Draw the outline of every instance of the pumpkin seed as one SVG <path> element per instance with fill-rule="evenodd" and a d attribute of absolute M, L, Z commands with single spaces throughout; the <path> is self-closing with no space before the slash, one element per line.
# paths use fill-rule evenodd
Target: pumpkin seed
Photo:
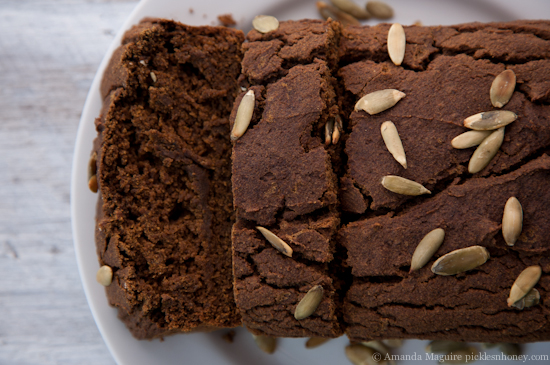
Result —
<path fill-rule="evenodd" d="M 276 348 L 277 340 L 275 337 L 266 336 L 262 335 L 256 335 L 252 334 L 252 336 L 258 347 L 263 351 L 268 354 L 273 354 Z"/>
<path fill-rule="evenodd" d="M 367 10 L 362 8 L 351 0 L 331 0 L 331 2 L 335 7 L 344 12 L 352 16 L 357 19 L 366 20 L 370 18 L 371 16 Z"/>
<path fill-rule="evenodd" d="M 406 96 L 406 94 L 398 90 L 392 89 L 386 89 L 377 91 L 364 95 L 356 104 L 354 108 L 355 112 L 356 111 L 364 110 L 371 115 L 377 114 L 390 108 L 394 106 L 400 100 Z"/>
<path fill-rule="evenodd" d="M 464 120 L 464 126 L 471 129 L 478 130 L 494 130 L 505 126 L 513 122 L 518 118 L 516 114 L 510 111 L 500 110 L 495 111 L 484 112 L 473 115 L 469 117 Z"/>
<path fill-rule="evenodd" d="M 252 24 L 255 30 L 261 33 L 267 33 L 278 29 L 279 25 L 279 21 L 275 17 L 267 15 L 258 15 L 253 19 Z"/>
<path fill-rule="evenodd" d="M 513 284 L 511 288 L 510 294 L 507 302 L 508 306 L 511 306 L 518 301 L 527 295 L 533 288 L 538 282 L 541 276 L 542 271 L 540 266 L 535 265 L 525 268 L 519 275 Z"/>
<path fill-rule="evenodd" d="M 441 257 L 435 261 L 431 268 L 432 272 L 436 274 L 445 276 L 450 275 L 456 275 L 456 274 L 471 270 L 485 263 L 490 257 L 490 255 L 486 248 L 482 246 L 470 246 L 470 247 L 454 250 Z"/>
<path fill-rule="evenodd" d="M 503 142 L 504 138 L 504 127 L 491 133 L 478 147 L 474 152 L 469 162 L 468 171 L 473 174 L 479 172 L 485 168 L 491 161 L 494 157 L 498 151 Z"/>
<path fill-rule="evenodd" d="M 259 226 L 256 227 L 265 238 L 270 242 L 272 246 L 280 252 L 289 257 L 292 257 L 293 251 L 291 247 L 284 241 L 267 229 L 263 227 Z"/>
<path fill-rule="evenodd" d="M 431 192 L 422 185 L 414 181 L 398 176 L 389 175 L 382 178 L 381 183 L 386 189 L 399 194 L 414 196 L 426 194 L 431 194 Z"/>
<path fill-rule="evenodd" d="M 495 78 L 491 86 L 490 92 L 490 96 L 491 102 L 494 107 L 502 108 L 510 99 L 515 89 L 516 83 L 516 77 L 515 73 L 511 70 L 505 70 Z"/>
<path fill-rule="evenodd" d="M 449 353 L 458 350 L 465 349 L 468 347 L 466 343 L 462 342 L 458 342 L 446 340 L 434 340 L 427 345 L 425 349 L 427 353 Z"/>
<path fill-rule="evenodd" d="M 332 137 L 334 130 L 334 119 L 330 118 L 325 124 L 325 146 L 329 146 L 332 142 Z"/>
<path fill-rule="evenodd" d="M 99 269 L 96 274 L 96 278 L 97 282 L 106 287 L 110 285 L 112 283 L 113 273 L 112 269 L 110 266 L 104 265 L 99 268 Z"/>
<path fill-rule="evenodd" d="M 298 320 L 306 318 L 313 314 L 321 302 L 323 297 L 324 291 L 323 287 L 320 285 L 316 285 L 310 289 L 297 305 L 294 316 Z"/>
<path fill-rule="evenodd" d="M 461 134 L 454 138 L 451 142 L 452 146 L 456 149 L 465 149 L 477 146 L 483 142 L 483 140 L 487 138 L 492 132 L 490 131 L 482 131 L 472 130 Z"/>
<path fill-rule="evenodd" d="M 360 25 L 360 22 L 356 18 L 351 15 L 341 11 L 337 8 L 325 3 L 319 0 L 316 4 L 318 10 L 320 14 L 325 20 L 332 19 L 341 23 L 343 27 L 354 25 Z"/>
<path fill-rule="evenodd" d="M 249 90 L 243 97 L 239 105 L 230 137 L 232 141 L 235 141 L 241 137 L 247 130 L 253 115 L 255 104 L 255 98 L 253 90 Z"/>
<path fill-rule="evenodd" d="M 98 189 L 98 184 L 97 175 L 93 175 L 88 181 L 88 186 L 91 192 L 92 191 L 93 193 L 97 193 Z"/>
<path fill-rule="evenodd" d="M 366 8 L 369 13 L 375 18 L 383 20 L 389 19 L 393 17 L 394 13 L 393 8 L 389 5 L 381 1 L 368 1 L 366 4 Z"/>
<path fill-rule="evenodd" d="M 316 337 L 312 337 L 308 339 L 305 345 L 306 348 L 310 349 L 318 347 L 324 344 L 330 340 L 330 338 Z"/>
<path fill-rule="evenodd" d="M 96 175 L 97 171 L 97 153 L 94 151 L 90 157 L 88 164 L 88 170 L 87 168 L 88 176 L 88 180 L 94 175 Z"/>
<path fill-rule="evenodd" d="M 505 241 L 508 246 L 513 246 L 516 242 L 520 235 L 522 231 L 522 227 L 523 215 L 522 207 L 518 199 L 514 197 L 510 197 L 506 203 L 504 210 L 502 221 L 502 230 L 503 236 Z"/>
<path fill-rule="evenodd" d="M 352 364 L 357 365 L 380 365 L 385 363 L 386 361 L 378 362 L 372 357 L 375 357 L 376 351 L 369 347 L 367 347 L 361 344 L 352 344 L 345 347 L 345 354 Z"/>
<path fill-rule="evenodd" d="M 332 144 L 337 144 L 343 131 L 343 125 L 342 118 L 338 114 L 335 118 L 335 122 L 334 129 L 332 135 Z"/>
<path fill-rule="evenodd" d="M 363 345 L 369 347 L 378 352 L 382 354 L 386 354 L 390 351 L 388 349 L 382 342 L 373 340 L 374 341 L 362 342 L 360 343 Z"/>
<path fill-rule="evenodd" d="M 413 254 L 411 262 L 410 273 L 421 268 L 431 259 L 434 254 L 439 248 L 443 242 L 445 235 L 445 231 L 440 228 L 436 228 L 424 236 L 416 248 Z"/>
<path fill-rule="evenodd" d="M 381 133 L 385 144 L 387 149 L 391 153 L 395 160 L 399 163 L 406 169 L 407 165 L 406 157 L 402 142 L 399 136 L 398 132 L 394 123 L 390 121 L 387 121 L 381 124 Z"/>
<path fill-rule="evenodd" d="M 393 63 L 398 66 L 402 64 L 405 55 L 406 41 L 406 37 L 404 29 L 400 23 L 394 23 L 390 28 L 388 34 L 387 43 L 388 53 Z"/>

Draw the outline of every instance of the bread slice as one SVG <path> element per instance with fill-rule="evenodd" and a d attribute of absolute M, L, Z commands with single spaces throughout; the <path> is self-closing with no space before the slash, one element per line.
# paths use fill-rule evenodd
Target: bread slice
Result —
<path fill-rule="evenodd" d="M 234 303 L 231 269 L 231 228 L 234 220 L 230 173 L 231 149 L 228 118 L 238 90 L 237 81 L 240 72 L 242 32 L 222 27 L 193 27 L 166 20 L 148 19 L 129 30 L 113 56 L 104 76 L 101 91 L 105 100 L 101 116 L 96 121 L 98 136 L 94 144 L 97 157 L 97 174 L 100 196 L 98 204 L 96 241 L 100 264 L 112 267 L 113 281 L 106 289 L 109 303 L 118 308 L 120 317 L 137 339 L 148 339 L 174 333 L 240 326 L 240 316 Z"/>

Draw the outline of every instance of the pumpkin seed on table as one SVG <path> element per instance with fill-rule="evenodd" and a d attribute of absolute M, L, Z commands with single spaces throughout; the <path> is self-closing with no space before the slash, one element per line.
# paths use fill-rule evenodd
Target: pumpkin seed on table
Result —
<path fill-rule="evenodd" d="M 542 272 L 541 267 L 536 265 L 525 268 L 519 275 L 513 284 L 511 288 L 509 297 L 507 301 L 508 307 L 512 306 L 528 294 L 538 282 L 541 276 Z"/>
<path fill-rule="evenodd" d="M 280 252 L 289 257 L 292 257 L 293 251 L 291 247 L 284 241 L 276 235 L 267 229 L 261 226 L 257 226 L 258 231 L 262 234 L 267 241 L 271 243 L 272 246 Z"/>
<path fill-rule="evenodd" d="M 516 83 L 516 77 L 515 73 L 511 70 L 505 70 L 500 74 L 496 77 L 492 83 L 490 90 L 490 96 L 491 102 L 494 107 L 502 108 L 509 101 L 512 96 L 515 89 Z"/>
<path fill-rule="evenodd" d="M 404 29 L 400 23 L 394 23 L 390 28 L 388 34 L 387 43 L 388 53 L 393 63 L 397 66 L 401 65 L 404 59 L 405 52 L 406 46 L 406 37 Z"/>
<path fill-rule="evenodd" d="M 469 162 L 468 169 L 469 173 L 474 174 L 484 169 L 491 161 L 494 157 L 498 151 L 503 142 L 504 138 L 504 126 L 495 131 L 490 134 L 478 147 L 474 152 Z"/>
<path fill-rule="evenodd" d="M 439 248 L 443 242 L 445 236 L 445 232 L 442 228 L 437 228 L 427 233 L 417 246 L 413 254 L 411 261 L 410 273 L 423 267 L 432 257 Z"/>
<path fill-rule="evenodd" d="M 323 287 L 321 285 L 317 285 L 312 287 L 300 301 L 296 307 L 294 317 L 298 320 L 300 320 L 308 317 L 314 313 L 321 302 L 323 297 L 324 291 Z"/>
<path fill-rule="evenodd" d="M 426 194 L 431 194 L 431 192 L 422 185 L 416 182 L 402 177 L 391 175 L 387 175 L 382 178 L 381 183 L 386 189 L 392 192 L 404 195 L 415 196 Z"/>
<path fill-rule="evenodd" d="M 249 90 L 242 98 L 237 111 L 234 124 L 231 133 L 230 137 L 233 142 L 242 137 L 247 130 L 253 115 L 255 104 L 255 96 L 253 90 Z"/>
<path fill-rule="evenodd" d="M 451 141 L 451 145 L 456 149 L 465 149 L 477 146 L 483 142 L 493 131 L 480 131 L 472 130 L 461 134 L 456 137 Z"/>
<path fill-rule="evenodd" d="M 445 276 L 454 275 L 471 270 L 485 263 L 490 257 L 490 255 L 486 248 L 482 246 L 471 246 L 469 247 L 455 250 L 450 252 L 436 260 L 430 269 L 434 274 Z"/>
<path fill-rule="evenodd" d="M 393 17 L 394 13 L 393 8 L 389 5 L 381 1 L 368 1 L 366 4 L 366 8 L 372 17 L 383 20 L 389 19 Z"/>
<path fill-rule="evenodd" d="M 370 18 L 370 14 L 367 10 L 362 8 L 351 0 L 330 0 L 333 5 L 340 10 L 352 16 L 357 19 L 366 20 Z"/>
<path fill-rule="evenodd" d="M 268 354 L 273 354 L 276 348 L 277 343 L 277 339 L 274 337 L 261 335 L 257 335 L 251 334 L 258 347 L 264 352 Z"/>
<path fill-rule="evenodd" d="M 255 30 L 259 32 L 264 34 L 278 29 L 279 25 L 279 23 L 278 19 L 272 16 L 266 15 L 258 15 L 253 19 L 252 24 Z"/>
<path fill-rule="evenodd" d="M 503 236 L 505 241 L 508 246 L 513 246 L 521 234 L 522 228 L 523 214 L 522 207 L 518 199 L 514 197 L 510 197 L 506 203 L 504 210 L 502 221 L 502 230 Z"/>
<path fill-rule="evenodd" d="M 354 109 L 356 112 L 362 110 L 366 112 L 371 115 L 377 114 L 390 108 L 397 104 L 397 102 L 406 96 L 406 94 L 398 90 L 394 89 L 385 89 L 369 93 L 360 98 L 355 105 Z"/>
<path fill-rule="evenodd" d="M 492 111 L 479 113 L 464 119 L 464 126 L 471 129 L 476 130 L 494 130 L 505 126 L 513 122 L 518 118 L 516 114 L 510 111 L 500 110 Z"/>
<path fill-rule="evenodd" d="M 319 14 L 326 20 L 330 18 L 341 23 L 343 27 L 354 25 L 360 25 L 360 22 L 356 18 L 351 15 L 339 10 L 339 9 L 321 1 L 318 1 L 316 4 Z"/>
<path fill-rule="evenodd" d="M 381 133 L 385 144 L 387 149 L 392 155 L 396 161 L 400 164 L 406 169 L 407 165 L 406 157 L 402 142 L 400 138 L 396 127 L 394 123 L 390 121 L 387 121 L 381 124 Z"/>

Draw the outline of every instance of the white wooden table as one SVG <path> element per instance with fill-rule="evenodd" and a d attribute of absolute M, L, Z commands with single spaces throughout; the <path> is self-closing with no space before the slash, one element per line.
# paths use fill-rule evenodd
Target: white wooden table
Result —
<path fill-rule="evenodd" d="M 77 269 L 70 226 L 69 191 L 71 167 L 75 138 L 81 111 L 95 72 L 114 36 L 138 1 L 134 0 L 98 1 L 82 0 L 0 0 L 0 322 L 0 364 L 12 365 L 25 364 L 115 364 L 95 325 L 85 298 Z"/>

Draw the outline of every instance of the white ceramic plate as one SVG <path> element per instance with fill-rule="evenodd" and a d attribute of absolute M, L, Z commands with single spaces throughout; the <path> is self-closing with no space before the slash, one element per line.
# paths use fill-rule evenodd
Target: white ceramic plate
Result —
<path fill-rule="evenodd" d="M 97 325 L 108 347 L 118 364 L 130 365 L 169 364 L 266 364 L 348 364 L 343 351 L 348 339 L 343 337 L 332 341 L 314 350 L 305 350 L 304 339 L 281 339 L 274 355 L 266 355 L 257 348 L 248 333 L 239 328 L 233 344 L 226 343 L 220 336 L 227 331 L 171 336 L 162 341 L 138 341 L 133 338 L 123 324 L 117 318 L 116 310 L 108 305 L 104 289 L 95 280 L 98 263 L 94 241 L 95 210 L 97 195 L 90 192 L 87 187 L 87 164 L 95 135 L 94 120 L 100 113 L 101 102 L 99 86 L 103 72 L 113 51 L 120 43 L 123 32 L 144 17 L 162 17 L 174 19 L 192 25 L 218 25 L 217 16 L 230 13 L 238 23 L 238 27 L 248 32 L 253 16 L 260 14 L 271 14 L 282 20 L 308 18 L 318 18 L 314 0 L 142 0 L 134 10 L 114 40 L 96 74 L 84 107 L 76 140 L 71 187 L 71 212 L 76 256 L 86 296 Z M 392 21 L 408 24 L 420 21 L 425 25 L 445 25 L 476 21 L 506 21 L 518 19 L 550 19 L 550 6 L 548 0 L 510 1 L 485 0 L 441 1 L 433 0 L 414 1 L 406 0 L 385 0 L 394 7 L 396 16 Z M 399 350 L 399 354 L 419 356 L 421 360 L 400 361 L 399 364 L 434 364 L 435 360 L 428 360 L 424 351 L 425 342 L 410 340 Z M 548 344 L 539 343 L 525 346 L 526 354 L 550 354 Z M 492 350 L 486 354 L 498 355 L 500 351 Z M 477 363 L 495 364 L 495 360 Z M 371 20 L 365 24 L 376 24 Z M 550 363 L 543 360 L 536 363 Z"/>

